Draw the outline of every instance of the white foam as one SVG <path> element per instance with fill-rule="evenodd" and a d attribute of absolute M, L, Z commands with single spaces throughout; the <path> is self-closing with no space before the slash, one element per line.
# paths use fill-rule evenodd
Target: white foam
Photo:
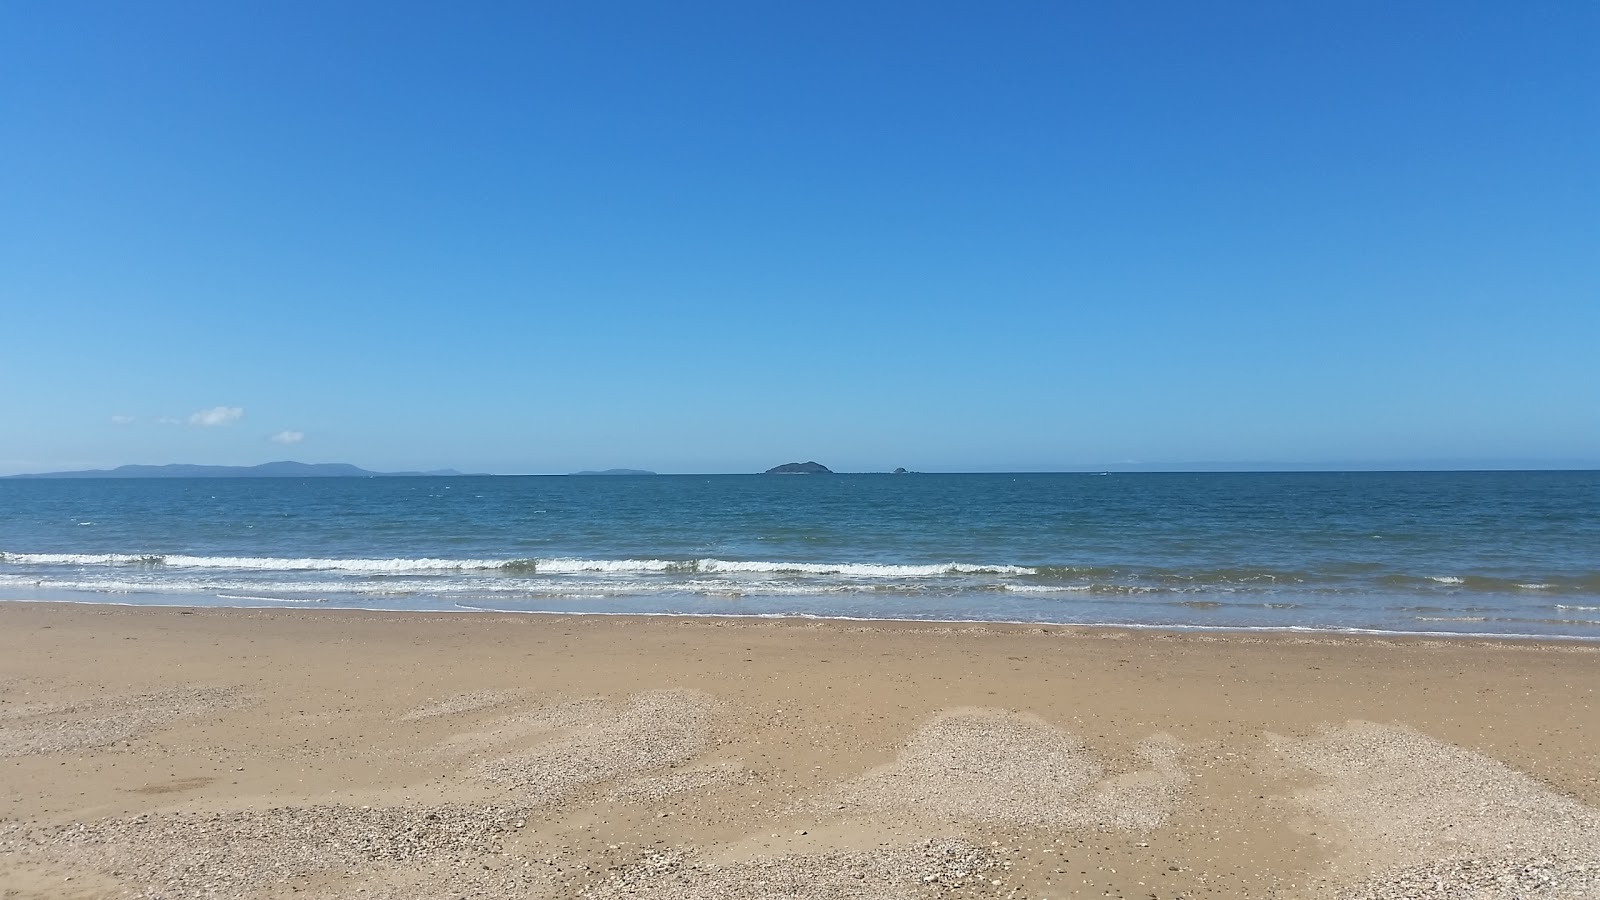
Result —
<path fill-rule="evenodd" d="M 1258 633 L 1321 636 L 1428 637 L 1475 642 L 1499 640 L 1532 641 L 1600 645 L 1600 636 L 1506 632 L 1475 632 L 1399 629 L 1381 629 L 1344 626 L 1272 625 L 1264 626 L 1140 623 L 1115 621 L 929 617 L 861 616 L 791 612 L 751 613 L 657 611 L 583 611 L 475 606 L 455 600 L 452 607 L 463 612 L 561 617 L 664 618 L 703 620 L 833 621 L 904 624 L 916 626 L 956 625 L 961 626 L 1013 625 L 1082 628 L 1111 631 L 1154 631 L 1184 633 L 1245 634 Z M 31 598 L 27 601 L 80 605 L 181 607 L 194 605 L 176 597 L 173 602 L 123 602 L 94 599 Z M 428 612 L 411 607 L 364 605 L 359 610 L 398 613 Z M 18 602 L 1 596 L 0 602 Z"/>
<path fill-rule="evenodd" d="M 420 558 L 422 559 L 357 559 L 241 557 L 198 557 L 177 555 L 161 558 L 161 565 L 172 568 L 216 568 L 220 569 L 341 571 L 375 573 L 479 570 L 499 568 L 505 565 L 506 561 Z"/>
<path fill-rule="evenodd" d="M 1464 583 L 1464 579 L 1456 576 L 1428 576 L 1429 580 L 1443 584 L 1455 585 Z"/>
<path fill-rule="evenodd" d="M 839 575 L 874 578 L 933 577 L 947 575 L 1033 575 L 1037 572 L 1034 568 L 1006 565 L 974 565 L 955 562 L 927 565 L 857 564 L 841 564 L 731 561 L 712 559 L 698 560 L 698 571 L 708 573 L 765 573 L 782 574 Z"/>
<path fill-rule="evenodd" d="M 951 575 L 991 575 L 1012 576 L 1037 574 L 1034 568 L 1008 565 L 983 565 L 952 562 L 927 565 L 737 561 L 710 558 L 694 560 L 549 558 L 508 560 L 428 558 L 360 559 L 256 557 L 216 557 L 180 555 L 0 553 L 0 562 L 24 565 L 59 566 L 156 566 L 174 568 L 291 571 L 333 571 L 374 574 L 482 571 L 516 568 L 547 575 L 598 573 L 617 574 L 673 573 L 829 575 L 872 578 L 936 577 Z"/>
<path fill-rule="evenodd" d="M 610 560 L 606 559 L 555 558 L 532 560 L 523 565 L 531 564 L 534 571 L 543 574 L 617 573 L 624 574 L 663 573 L 676 570 L 683 571 L 690 567 L 685 563 L 654 559 L 645 560 L 633 559 Z"/>
<path fill-rule="evenodd" d="M 235 580 L 211 580 L 168 578 L 138 580 L 119 578 L 85 579 L 0 575 L 0 588 L 29 588 L 121 594 L 150 594 L 163 593 L 186 594 L 251 594 L 250 599 L 272 599 L 278 602 L 316 602 L 312 600 L 290 600 L 280 597 L 274 598 L 254 597 L 255 592 L 268 591 L 287 594 L 339 594 L 390 595 L 411 593 L 380 584 L 327 582 L 289 582 L 268 584 Z"/>
<path fill-rule="evenodd" d="M 706 558 L 694 560 L 550 558 L 522 562 L 539 574 L 548 575 L 594 573 L 634 574 L 657 573 L 806 575 L 811 576 L 841 576 L 871 578 L 914 578 L 953 575 L 1034 575 L 1033 568 L 1005 565 L 979 565 L 954 562 L 926 565 L 757 561 L 741 561 Z"/>
<path fill-rule="evenodd" d="M 358 559 L 247 557 L 208 557 L 181 555 L 0 553 L 0 562 L 28 565 L 107 566 L 160 566 L 168 568 L 228 569 L 296 571 L 339 571 L 379 573 L 417 571 L 455 571 L 499 568 L 518 561 L 471 559 Z"/>
<path fill-rule="evenodd" d="M 119 577 L 58 577 L 31 575 L 0 574 L 0 588 L 38 588 L 106 593 L 254 594 L 265 591 L 293 595 L 384 597 L 413 595 L 447 597 L 465 595 L 514 599 L 570 599 L 681 594 L 738 598 L 745 595 L 801 597 L 848 593 L 864 589 L 860 585 L 839 581 L 782 581 L 717 579 L 669 580 L 645 580 L 625 578 L 577 578 L 566 576 L 543 578 L 508 578 L 482 575 L 451 578 L 435 576 L 399 577 L 380 580 L 251 581 L 240 578 L 152 576 L 146 579 Z M 916 593 L 918 587 L 890 583 L 882 587 Z M 305 602 L 276 597 L 276 602 Z"/>

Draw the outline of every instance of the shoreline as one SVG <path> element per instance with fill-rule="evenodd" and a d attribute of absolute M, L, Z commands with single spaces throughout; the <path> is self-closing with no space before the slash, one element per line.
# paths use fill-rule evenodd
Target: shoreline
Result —
<path fill-rule="evenodd" d="M 93 599 L 13 599 L 0 597 L 0 604 L 58 604 L 161 609 L 250 610 L 317 613 L 372 613 L 429 616 L 483 615 L 712 620 L 877 623 L 896 625 L 1006 626 L 1170 633 L 1352 637 L 1486 641 L 1502 641 L 1518 643 L 1600 644 L 1600 635 L 1556 635 L 1524 633 L 1468 632 L 1378 629 L 1340 626 L 1269 626 L 1037 621 L 1033 620 L 907 618 L 785 613 L 712 613 L 490 609 L 455 605 L 451 610 L 320 605 L 321 600 L 293 601 L 263 599 L 262 605 L 244 605 L 173 602 L 146 603 Z"/>
<path fill-rule="evenodd" d="M 903 900 L 1101 896 L 1167 900 L 1212 895 L 1310 900 L 1452 895 L 1384 892 L 1422 871 L 1448 888 L 1541 866 L 1577 899 L 1599 885 L 1600 816 L 1600 647 L 1581 642 L 1141 630 L 1038 625 L 694 617 L 435 613 L 0 602 L 0 894 L 12 900 L 154 896 L 265 900 L 302 896 L 409 900 L 450 894 L 526 900 L 744 898 Z"/>

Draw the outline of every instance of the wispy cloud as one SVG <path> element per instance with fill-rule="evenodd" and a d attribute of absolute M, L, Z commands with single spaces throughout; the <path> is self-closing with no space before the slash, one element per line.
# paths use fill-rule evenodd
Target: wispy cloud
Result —
<path fill-rule="evenodd" d="M 269 440 L 275 443 L 288 445 L 289 444 L 297 444 L 303 441 L 305 436 L 303 432 L 291 430 L 285 430 L 271 436 Z"/>
<path fill-rule="evenodd" d="M 118 425 L 129 425 L 133 424 L 137 421 L 136 417 L 124 415 L 115 415 L 111 416 L 111 423 Z"/>
<path fill-rule="evenodd" d="M 188 424 L 204 427 L 212 427 L 228 425 L 238 421 L 244 414 L 244 409 L 240 407 L 217 406 L 213 408 L 195 412 L 188 417 Z"/>

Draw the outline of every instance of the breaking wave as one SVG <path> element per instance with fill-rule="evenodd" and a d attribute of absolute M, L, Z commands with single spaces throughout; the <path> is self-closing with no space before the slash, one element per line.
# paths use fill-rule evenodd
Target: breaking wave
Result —
<path fill-rule="evenodd" d="M 917 565 L 890 564 L 736 561 L 711 558 L 684 560 L 634 559 L 531 558 L 518 559 L 378 558 L 339 559 L 335 558 L 231 557 L 143 554 L 70 554 L 0 553 L 0 563 L 29 566 L 138 567 L 296 572 L 319 571 L 370 574 L 493 572 L 551 575 L 595 573 L 638 574 L 708 574 L 731 573 L 788 575 L 843 576 L 867 578 L 918 578 L 960 575 L 1028 576 L 1037 574 L 1036 568 L 1023 566 L 970 564 L 954 562 Z"/>

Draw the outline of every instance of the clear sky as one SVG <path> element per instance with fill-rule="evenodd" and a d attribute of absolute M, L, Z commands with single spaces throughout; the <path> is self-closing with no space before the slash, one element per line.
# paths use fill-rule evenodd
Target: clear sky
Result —
<path fill-rule="evenodd" d="M 346 461 L 369 467 L 551 473 L 622 465 L 675 472 L 747 471 L 810 458 L 844 470 L 988 470 L 1238 463 L 1369 465 L 1436 461 L 1600 465 L 1600 2 L 927 2 L 193 3 L 12 0 L 0 11 L 0 473 L 164 462 Z"/>

